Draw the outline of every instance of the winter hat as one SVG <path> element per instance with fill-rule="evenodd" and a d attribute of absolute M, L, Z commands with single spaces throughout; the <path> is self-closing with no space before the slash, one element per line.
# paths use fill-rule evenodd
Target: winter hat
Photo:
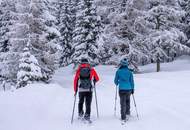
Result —
<path fill-rule="evenodd" d="M 125 58 L 121 60 L 120 63 L 121 66 L 128 66 L 128 62 L 126 58 Z"/>
<path fill-rule="evenodd" d="M 89 63 L 87 58 L 81 58 L 81 63 Z"/>

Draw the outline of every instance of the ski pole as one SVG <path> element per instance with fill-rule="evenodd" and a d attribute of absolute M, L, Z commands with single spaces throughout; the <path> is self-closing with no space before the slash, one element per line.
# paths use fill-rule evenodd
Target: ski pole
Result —
<path fill-rule="evenodd" d="M 73 109 L 72 113 L 71 124 L 73 123 L 74 114 L 76 101 L 76 95 L 78 94 L 75 94 L 74 99 Z"/>
<path fill-rule="evenodd" d="M 117 99 L 117 95 L 118 87 L 116 86 L 115 101 L 114 112 L 114 116 L 116 116 L 116 111 Z"/>
<path fill-rule="evenodd" d="M 96 103 L 97 116 L 98 119 L 99 117 L 98 104 L 97 97 L 96 89 L 96 85 L 94 83 L 94 90 Z"/>
<path fill-rule="evenodd" d="M 138 120 L 139 120 L 139 115 L 137 109 L 137 107 L 135 99 L 134 94 L 132 94 L 133 99 L 136 112 Z"/>

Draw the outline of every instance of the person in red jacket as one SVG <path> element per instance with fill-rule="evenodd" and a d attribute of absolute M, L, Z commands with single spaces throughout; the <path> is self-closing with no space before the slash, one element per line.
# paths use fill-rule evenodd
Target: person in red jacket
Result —
<path fill-rule="evenodd" d="M 84 119 L 88 121 L 90 121 L 91 106 L 92 98 L 92 92 L 93 86 L 92 82 L 93 82 L 95 86 L 95 84 L 98 80 L 99 82 L 99 78 L 94 68 L 91 67 L 88 61 L 88 59 L 84 58 L 82 58 L 81 61 L 81 63 L 78 68 L 75 75 L 74 82 L 74 87 L 75 97 L 78 91 L 79 93 L 79 98 L 78 109 L 79 119 Z M 83 107 L 84 102 L 85 100 L 86 111 L 84 114 Z"/>

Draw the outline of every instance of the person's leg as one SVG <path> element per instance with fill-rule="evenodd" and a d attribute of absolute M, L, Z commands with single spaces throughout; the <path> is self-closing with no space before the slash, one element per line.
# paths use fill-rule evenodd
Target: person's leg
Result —
<path fill-rule="evenodd" d="M 85 99 L 86 110 L 85 115 L 84 117 L 86 117 L 84 118 L 88 120 L 89 118 L 90 120 L 91 108 L 92 96 L 92 92 L 86 92 Z"/>
<path fill-rule="evenodd" d="M 84 100 L 84 96 L 85 98 L 84 92 L 79 92 L 79 97 L 78 110 L 79 117 L 82 117 L 84 113 L 83 108 Z"/>
<path fill-rule="evenodd" d="M 130 102 L 131 90 L 130 90 L 126 92 L 126 115 L 130 115 Z"/>
<path fill-rule="evenodd" d="M 125 120 L 126 118 L 126 93 L 125 92 L 120 90 L 119 92 L 120 100 L 121 114 L 121 120 Z"/>

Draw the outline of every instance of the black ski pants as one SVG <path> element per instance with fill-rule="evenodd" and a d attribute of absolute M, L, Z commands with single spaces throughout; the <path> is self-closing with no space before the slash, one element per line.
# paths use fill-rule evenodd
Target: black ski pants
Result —
<path fill-rule="evenodd" d="M 126 119 L 126 115 L 130 115 L 130 100 L 131 90 L 120 90 L 119 92 L 120 100 L 121 114 L 121 119 L 124 120 Z"/>
<path fill-rule="evenodd" d="M 79 101 L 78 108 L 79 116 L 83 116 L 83 114 L 85 119 L 90 119 L 91 109 L 92 96 L 92 92 L 79 92 Z M 84 115 L 83 106 L 84 102 L 85 102 L 86 110 L 85 114 Z"/>

